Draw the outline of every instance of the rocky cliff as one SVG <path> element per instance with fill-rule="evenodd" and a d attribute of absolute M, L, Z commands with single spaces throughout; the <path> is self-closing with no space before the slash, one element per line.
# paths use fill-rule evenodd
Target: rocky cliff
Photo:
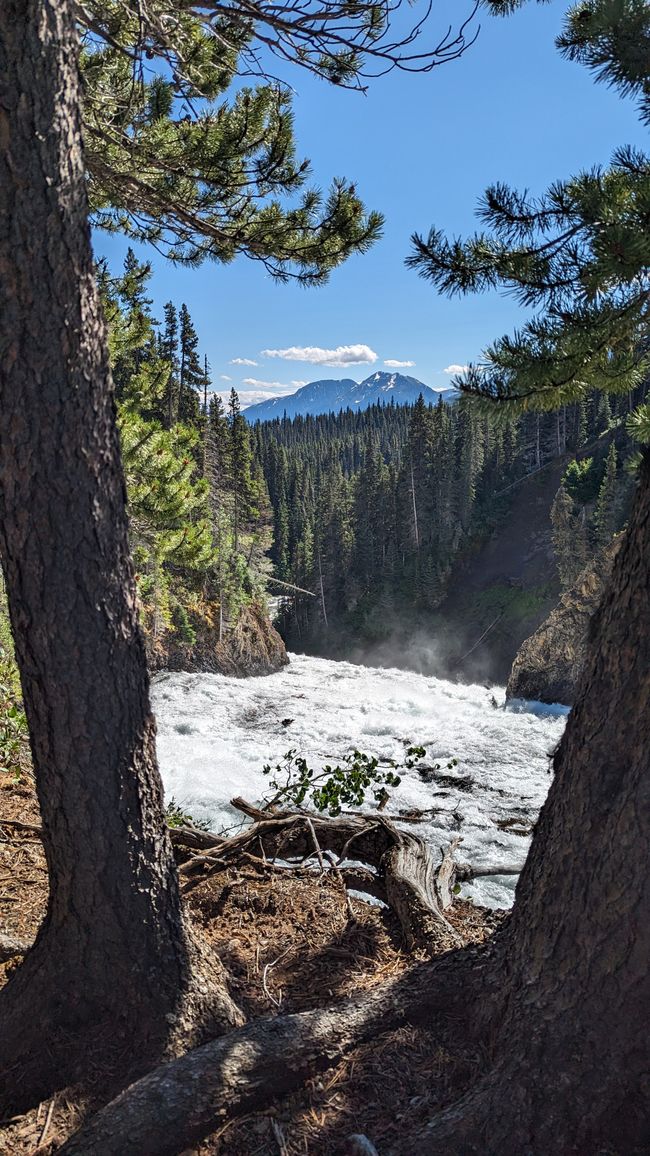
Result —
<path fill-rule="evenodd" d="M 508 699 L 517 698 L 572 705 L 575 700 L 577 685 L 585 659 L 590 625 L 605 588 L 620 541 L 619 535 L 611 544 L 599 552 L 582 572 L 574 585 L 563 594 L 558 605 L 538 628 L 520 647 L 513 664 L 506 692 Z"/>
<path fill-rule="evenodd" d="M 220 642 L 219 635 L 218 608 L 213 616 L 209 606 L 204 607 L 201 614 L 188 613 L 189 625 L 194 636 L 191 641 L 181 636 L 179 632 L 167 632 L 157 642 L 147 633 L 147 646 L 150 669 L 154 671 L 162 670 L 218 673 L 240 677 L 267 675 L 279 670 L 289 662 L 284 643 L 272 624 L 265 607 L 258 603 L 253 603 L 242 610 L 235 625 L 224 632 Z"/>

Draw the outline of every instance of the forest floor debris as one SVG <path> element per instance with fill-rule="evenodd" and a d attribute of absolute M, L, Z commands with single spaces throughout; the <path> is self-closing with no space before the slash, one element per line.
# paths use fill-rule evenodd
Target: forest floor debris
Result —
<path fill-rule="evenodd" d="M 425 956 L 404 950 L 399 921 L 389 909 L 346 894 L 337 872 L 264 873 L 245 860 L 200 880 L 185 899 L 197 927 L 220 955 L 230 975 L 231 993 L 249 1019 L 329 1005 L 395 979 Z M 234 1122 L 189 1152 L 204 1156 L 344 1156 L 350 1134 L 366 1134 L 381 1156 L 403 1128 L 405 1113 L 412 1128 L 450 1101 L 474 1078 L 482 1059 L 469 1048 L 431 1051 L 431 1040 L 423 1030 L 408 1027 L 392 1031 L 358 1048 L 328 1072 L 311 1080 L 301 1091 L 261 1113 Z M 0 933 L 29 941 L 35 936 L 47 904 L 47 874 L 41 842 L 30 826 L 39 826 L 38 806 L 30 780 L 0 783 Z M 100 1106 L 107 1074 L 90 1062 L 91 1079 L 84 1089 L 66 1089 L 24 1116 L 0 1122 L 0 1150 L 7 1156 L 52 1156 L 88 1113 Z M 466 943 L 482 943 L 505 916 L 458 900 L 445 914 Z M 5 982 L 20 960 L 0 964 L 0 984 Z"/>

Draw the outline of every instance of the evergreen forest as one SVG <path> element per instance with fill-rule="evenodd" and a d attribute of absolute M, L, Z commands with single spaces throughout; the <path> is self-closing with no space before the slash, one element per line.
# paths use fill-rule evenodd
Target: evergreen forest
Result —
<path fill-rule="evenodd" d="M 558 459 L 567 465 L 551 511 L 553 546 L 560 587 L 569 587 L 599 547 L 606 545 L 625 522 L 631 500 L 636 449 L 629 418 L 647 393 L 644 383 L 628 394 L 612 396 L 594 391 L 552 413 L 502 414 L 465 397 L 452 404 L 371 407 L 368 411 L 282 419 L 253 426 L 254 453 L 264 472 L 273 511 L 273 544 L 270 551 L 276 577 L 302 589 L 284 597 L 278 625 L 291 649 L 344 655 L 355 640 L 368 644 L 388 638 L 398 623 L 426 625 L 446 594 L 454 567 L 462 584 L 462 564 L 496 528 L 507 522 L 513 497 L 521 483 Z"/>
<path fill-rule="evenodd" d="M 187 307 L 167 302 L 162 321 L 153 317 L 147 291 L 150 269 L 129 250 L 120 276 L 112 277 L 104 263 L 99 268 L 99 284 L 109 331 L 109 347 L 118 408 L 121 445 L 127 487 L 130 533 L 139 603 L 151 659 L 157 665 L 169 657 L 169 647 L 192 648 L 200 634 L 210 634 L 220 644 L 237 625 L 246 606 L 262 602 L 272 540 L 272 517 L 261 469 L 254 459 L 250 431 L 233 390 L 227 408 L 212 390 L 209 364 L 200 354 L 199 340 Z"/>

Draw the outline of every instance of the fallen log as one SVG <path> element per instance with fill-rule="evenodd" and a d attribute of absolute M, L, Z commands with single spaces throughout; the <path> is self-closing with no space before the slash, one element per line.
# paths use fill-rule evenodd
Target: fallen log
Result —
<path fill-rule="evenodd" d="M 409 950 L 418 946 L 432 952 L 439 950 L 439 939 L 441 932 L 450 942 L 449 946 L 460 946 L 463 941 L 444 915 L 438 896 L 436 881 L 439 868 L 434 864 L 430 849 L 418 837 L 397 832 L 399 837 L 383 857 L 380 866 L 385 881 L 388 901 L 398 918 Z"/>
<path fill-rule="evenodd" d="M 524 864 L 522 863 L 516 865 L 500 864 L 494 864 L 482 866 L 473 866 L 467 863 L 455 863 L 455 875 L 457 882 L 465 882 L 477 878 L 497 876 L 515 876 L 520 874 L 523 870 Z"/>
<path fill-rule="evenodd" d="M 336 870 L 345 886 L 379 899 L 391 907 L 400 922 L 407 947 L 437 954 L 443 949 L 461 946 L 463 941 L 444 913 L 452 906 L 455 884 L 479 877 L 501 874 L 518 874 L 522 868 L 499 865 L 474 868 L 468 864 L 459 865 L 453 857 L 462 839 L 456 836 L 447 847 L 441 848 L 441 860 L 437 859 L 431 847 L 419 836 L 400 829 L 383 814 L 367 815 L 349 811 L 336 818 L 304 811 L 284 811 L 274 807 L 262 809 L 241 798 L 234 798 L 231 805 L 252 820 L 251 825 L 229 838 L 210 837 L 210 848 L 194 854 L 179 867 L 185 894 L 210 873 L 246 862 L 261 870 L 304 871 L 306 862 L 318 859 L 318 870 Z M 352 858 L 363 866 L 344 866 L 347 858 Z"/>
<path fill-rule="evenodd" d="M 205 850 L 220 846 L 224 841 L 224 837 L 193 826 L 184 825 L 170 828 L 170 833 L 172 844 L 175 848 L 186 848 L 192 850 Z"/>
<path fill-rule="evenodd" d="M 437 870 L 434 883 L 437 900 L 442 910 L 449 908 L 453 902 L 453 889 L 456 878 L 456 863 L 454 859 L 454 853 L 463 839 L 457 836 L 446 848 L 442 848 L 442 861 Z"/>

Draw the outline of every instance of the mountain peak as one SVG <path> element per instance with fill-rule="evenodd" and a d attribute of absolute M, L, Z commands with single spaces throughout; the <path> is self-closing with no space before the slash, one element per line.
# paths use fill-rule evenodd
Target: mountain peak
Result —
<path fill-rule="evenodd" d="M 315 415 L 340 411 L 345 409 L 364 410 L 375 404 L 393 403 L 399 405 L 414 404 L 421 393 L 428 404 L 437 404 L 441 397 L 447 402 L 457 397 L 457 392 L 451 388 L 437 392 L 415 378 L 395 372 L 377 370 L 359 384 L 351 379 L 332 380 L 328 379 L 312 382 L 302 387 L 292 394 L 258 403 L 242 411 L 248 422 L 272 420 L 276 418 Z"/>

